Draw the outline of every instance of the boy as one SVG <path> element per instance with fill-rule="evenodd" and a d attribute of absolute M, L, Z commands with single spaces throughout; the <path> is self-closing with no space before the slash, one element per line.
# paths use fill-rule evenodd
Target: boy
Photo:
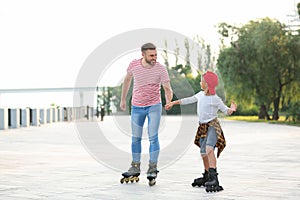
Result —
<path fill-rule="evenodd" d="M 205 186 L 207 192 L 214 192 L 223 190 L 222 186 L 219 185 L 217 169 L 217 165 L 216 158 L 214 152 L 214 148 L 217 147 L 218 149 L 217 158 L 225 147 L 226 143 L 220 124 L 217 118 L 217 114 L 218 110 L 219 110 L 228 115 L 231 115 L 237 108 L 236 104 L 233 101 L 230 108 L 227 107 L 216 93 L 215 88 L 218 84 L 218 78 L 216 74 L 212 72 L 208 71 L 202 76 L 202 79 L 200 83 L 202 91 L 190 97 L 185 98 L 168 103 L 165 107 L 166 110 L 170 110 L 174 105 L 182 104 L 183 105 L 189 104 L 197 102 L 197 112 L 199 119 L 199 126 L 196 135 L 194 143 L 200 147 L 200 152 L 202 157 L 205 170 L 203 177 L 195 179 L 191 186 Z"/>

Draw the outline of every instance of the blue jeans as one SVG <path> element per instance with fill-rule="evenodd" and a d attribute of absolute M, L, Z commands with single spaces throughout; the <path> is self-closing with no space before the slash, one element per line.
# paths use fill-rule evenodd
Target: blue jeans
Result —
<path fill-rule="evenodd" d="M 214 148 L 215 148 L 215 146 L 217 142 L 218 137 L 216 131 L 214 127 L 210 126 L 209 128 L 208 126 L 207 137 L 205 138 L 200 138 L 200 153 L 202 154 L 206 154 L 206 146 L 210 146 Z"/>
<path fill-rule="evenodd" d="M 162 105 L 161 103 L 150 106 L 141 107 L 133 106 L 132 105 L 131 116 L 132 139 L 132 146 L 131 144 L 132 153 L 132 157 L 133 161 L 138 162 L 140 162 L 141 158 L 141 143 L 143 131 L 143 128 L 146 117 L 147 117 L 148 121 L 148 136 L 150 144 L 149 150 L 150 158 L 149 162 L 157 162 L 159 154 L 160 148 L 158 137 L 158 131 L 161 119 Z"/>

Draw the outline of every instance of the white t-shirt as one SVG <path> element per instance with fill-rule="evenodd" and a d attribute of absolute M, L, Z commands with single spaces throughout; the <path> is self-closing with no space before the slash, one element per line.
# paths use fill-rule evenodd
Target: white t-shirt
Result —
<path fill-rule="evenodd" d="M 217 114 L 218 110 L 222 111 L 226 115 L 229 108 L 229 107 L 226 106 L 218 95 L 211 95 L 209 96 L 205 95 L 204 91 L 200 91 L 200 92 L 190 97 L 180 99 L 182 105 L 190 104 L 193 103 L 197 102 L 197 113 L 199 118 L 199 122 L 202 123 L 206 123 L 214 119 L 218 116 Z"/>

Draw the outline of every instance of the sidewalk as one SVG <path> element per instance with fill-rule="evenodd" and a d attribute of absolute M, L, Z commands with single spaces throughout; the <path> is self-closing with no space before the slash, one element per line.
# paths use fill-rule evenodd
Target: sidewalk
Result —
<path fill-rule="evenodd" d="M 145 173 L 147 162 L 142 162 L 142 172 L 139 183 L 120 184 L 121 172 L 128 169 L 130 161 L 126 156 L 121 160 L 119 169 L 112 163 L 102 162 L 100 158 L 92 154 L 92 146 L 85 145 L 83 140 L 89 133 L 78 133 L 74 122 L 70 123 L 63 122 L 44 125 L 40 127 L 32 127 L 0 131 L 0 200 L 29 200 L 52 199 L 66 200 L 123 199 L 153 199 L 157 200 L 176 199 L 298 199 L 300 195 L 300 128 L 282 125 L 274 125 L 266 123 L 252 123 L 224 120 L 220 120 L 228 143 L 218 160 L 219 181 L 225 190 L 218 193 L 206 193 L 204 188 L 191 187 L 192 180 L 200 175 L 203 171 L 202 163 L 198 149 L 191 140 L 183 153 L 174 147 L 174 155 L 167 155 L 164 150 L 172 146 L 170 141 L 175 139 L 174 134 L 178 133 L 181 117 L 165 117 L 160 136 L 161 147 L 162 151 L 160 159 L 174 157 L 178 158 L 167 165 L 161 160 L 157 182 L 155 186 L 149 188 Z M 120 150 L 130 152 L 130 136 L 124 131 L 120 131 L 113 116 L 109 117 L 106 116 L 103 122 L 78 122 L 89 127 L 96 124 L 103 132 L 110 144 Z M 118 155 L 107 153 L 107 143 L 98 144 L 94 141 L 94 145 L 98 147 L 100 152 L 105 152 L 106 158 L 117 159 Z M 185 116 L 183 117 L 195 123 L 194 127 L 190 127 L 193 132 L 185 133 L 188 138 L 193 138 L 197 125 L 197 118 L 193 116 Z M 143 142 L 144 159 L 147 159 L 147 138 Z M 126 124 L 128 119 L 126 116 L 122 116 Z M 178 152 L 183 154 L 177 156 Z"/>

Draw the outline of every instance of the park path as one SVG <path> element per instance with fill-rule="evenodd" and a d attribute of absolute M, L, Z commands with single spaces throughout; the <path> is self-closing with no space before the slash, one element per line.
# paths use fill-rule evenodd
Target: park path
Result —
<path fill-rule="evenodd" d="M 66 200 L 121 199 L 153 199 L 157 200 L 174 199 L 298 199 L 300 195 L 300 127 L 262 123 L 252 123 L 220 119 L 225 134 L 227 145 L 218 160 L 219 181 L 225 190 L 218 193 L 206 193 L 204 188 L 193 188 L 191 184 L 192 180 L 200 175 L 203 170 L 198 148 L 190 141 L 184 152 L 177 152 L 175 147 L 174 154 L 181 153 L 168 165 L 161 167 L 156 186 L 148 187 L 145 171 L 147 163 L 143 163 L 142 172 L 139 182 L 134 184 L 120 184 L 121 171 L 111 164 L 102 162 L 97 156 L 91 154 L 88 147 L 82 140 L 82 133 L 78 133 L 75 122 L 66 122 L 47 124 L 40 127 L 32 127 L 0 131 L 0 200 L 29 200 L 52 199 Z M 78 122 L 86 125 L 97 124 L 105 134 L 108 142 L 112 146 L 116 145 L 120 149 L 129 152 L 130 139 L 129 135 L 114 137 L 118 129 L 115 117 L 105 117 L 104 122 Z M 164 123 L 160 138 L 162 153 L 161 158 L 165 157 L 164 152 L 171 140 L 175 140 L 174 133 L 178 133 L 181 117 L 164 117 Z M 195 116 L 182 116 L 196 124 L 190 129 L 195 130 L 197 126 Z M 128 116 L 121 116 L 118 120 L 128 121 Z M 99 148 L 106 148 L 105 144 L 99 144 Z M 144 154 L 147 158 L 147 153 L 143 147 Z M 147 139 L 142 143 L 147 146 Z M 129 167 L 129 159 L 125 165 Z M 110 155 L 115 160 L 117 156 Z M 194 132 L 185 134 L 195 135 Z"/>

